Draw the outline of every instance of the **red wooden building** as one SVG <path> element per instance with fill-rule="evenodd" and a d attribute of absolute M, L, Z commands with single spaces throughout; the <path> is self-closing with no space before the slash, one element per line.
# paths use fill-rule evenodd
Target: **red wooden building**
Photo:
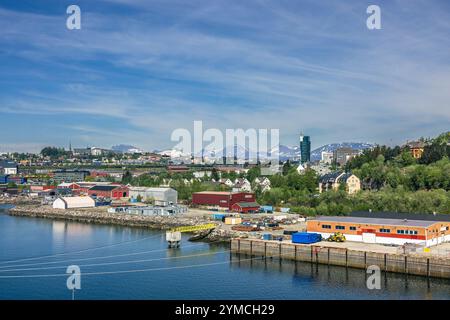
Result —
<path fill-rule="evenodd" d="M 125 186 L 119 185 L 98 185 L 88 189 L 87 192 L 89 196 L 105 197 L 113 199 L 118 199 L 129 196 L 129 188 Z"/>
<path fill-rule="evenodd" d="M 190 169 L 186 166 L 178 165 L 170 165 L 168 166 L 167 167 L 167 171 L 170 173 L 184 173 L 189 172 Z"/>
<path fill-rule="evenodd" d="M 91 171 L 90 174 L 90 176 L 95 178 L 100 177 L 101 177 L 105 178 L 109 176 L 110 175 L 106 172 L 102 171 Z"/>
<path fill-rule="evenodd" d="M 31 185 L 30 187 L 30 191 L 35 192 L 51 190 L 55 189 L 57 187 L 50 185 Z"/>
<path fill-rule="evenodd" d="M 199 192 L 193 193 L 192 198 L 192 203 L 196 205 L 204 205 L 217 206 L 225 208 L 232 210 L 233 205 L 239 202 L 256 202 L 254 193 L 242 192 L 229 192 L 225 191 L 221 192 L 208 191 Z"/>
<path fill-rule="evenodd" d="M 258 203 L 254 202 L 239 202 L 232 205 L 232 211 L 242 213 L 255 213 L 259 212 L 260 207 Z"/>

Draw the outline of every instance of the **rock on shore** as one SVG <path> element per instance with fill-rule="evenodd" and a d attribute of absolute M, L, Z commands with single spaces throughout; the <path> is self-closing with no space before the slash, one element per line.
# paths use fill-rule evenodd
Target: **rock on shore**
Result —
<path fill-rule="evenodd" d="M 164 230 L 179 226 L 196 225 L 211 222 L 205 218 L 199 217 L 167 216 L 152 216 L 134 215 L 114 213 L 108 213 L 104 207 L 102 210 L 96 209 L 70 209 L 66 210 L 56 209 L 46 206 L 26 205 L 20 204 L 9 210 L 9 214 L 13 216 L 22 216 L 44 218 L 65 220 L 88 223 L 109 224 L 136 227 L 143 227 Z"/>
<path fill-rule="evenodd" d="M 148 228 L 162 230 L 167 230 L 175 227 L 184 226 L 197 225 L 211 223 L 210 219 L 200 216 L 185 216 L 181 215 L 171 216 L 152 216 L 134 215 L 115 213 L 108 213 L 105 208 L 73 209 L 64 210 L 51 208 L 51 207 L 34 203 L 28 203 L 20 202 L 20 204 L 16 204 L 14 208 L 8 210 L 8 215 L 17 216 L 43 218 L 89 223 L 117 225 L 132 227 Z M 220 222 L 215 229 L 205 237 L 202 241 L 211 242 L 218 242 L 227 241 L 235 237 L 247 237 L 244 233 L 224 229 Z"/>

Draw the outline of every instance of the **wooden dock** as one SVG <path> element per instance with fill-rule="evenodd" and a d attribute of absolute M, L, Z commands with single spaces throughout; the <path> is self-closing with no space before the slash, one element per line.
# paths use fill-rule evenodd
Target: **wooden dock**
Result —
<path fill-rule="evenodd" d="M 321 264 L 364 269 L 372 265 L 377 265 L 381 271 L 440 278 L 450 279 L 450 258 L 434 256 L 410 255 L 400 254 L 384 253 L 329 247 L 318 244 L 298 244 L 286 242 L 270 241 L 254 239 L 242 239 L 236 238 L 231 240 L 231 252 L 239 254 L 244 254 L 257 257 L 283 259 Z"/>

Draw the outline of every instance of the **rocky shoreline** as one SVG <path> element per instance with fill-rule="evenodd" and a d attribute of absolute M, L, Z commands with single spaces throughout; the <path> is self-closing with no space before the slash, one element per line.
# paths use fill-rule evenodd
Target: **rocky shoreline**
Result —
<path fill-rule="evenodd" d="M 8 210 L 8 214 L 12 216 L 16 216 L 42 218 L 88 223 L 111 225 L 117 225 L 129 227 L 134 227 L 147 228 L 159 230 L 167 230 L 175 227 L 197 225 L 211 223 L 210 219 L 199 216 L 195 217 L 189 216 L 148 216 L 111 213 L 106 212 L 103 207 L 100 211 L 98 208 L 86 209 L 72 209 L 66 210 L 54 209 L 50 207 L 35 203 L 23 202 L 6 202 L 0 202 L 3 204 L 14 204 L 14 207 Z M 220 225 L 201 241 L 212 242 L 219 242 L 228 241 L 234 237 L 239 236 L 239 233 L 223 229 Z"/>

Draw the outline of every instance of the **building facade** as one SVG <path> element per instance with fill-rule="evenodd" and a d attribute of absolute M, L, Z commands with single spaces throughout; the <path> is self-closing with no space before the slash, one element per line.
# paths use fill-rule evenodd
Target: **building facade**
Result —
<path fill-rule="evenodd" d="M 211 206 L 225 208 L 231 210 L 233 204 L 240 202 L 256 202 L 254 193 L 244 192 L 228 192 L 224 191 L 222 192 L 206 191 L 201 192 L 197 192 L 192 194 L 192 202 L 194 205 L 207 206 Z"/>
<path fill-rule="evenodd" d="M 58 183 L 69 182 L 73 182 L 84 181 L 85 178 L 90 174 L 89 171 L 85 170 L 58 170 L 53 172 L 53 180 Z"/>
<path fill-rule="evenodd" d="M 95 200 L 90 197 L 61 197 L 56 199 L 53 203 L 53 208 L 58 209 L 83 208 L 86 208 L 95 207 Z"/>
<path fill-rule="evenodd" d="M 335 172 L 333 173 L 326 174 L 319 178 L 319 192 L 321 193 L 325 191 L 332 190 L 338 190 L 341 184 L 346 184 L 346 193 L 353 194 L 361 190 L 361 182 L 359 178 L 353 174 L 349 173 L 341 172 Z"/>
<path fill-rule="evenodd" d="M 300 135 L 300 149 L 301 163 L 306 163 L 310 162 L 311 146 L 310 136 L 308 136 Z"/>
<path fill-rule="evenodd" d="M 171 188 L 165 188 L 157 187 L 159 188 L 136 187 L 129 187 L 129 196 L 134 199 L 136 199 L 139 197 L 144 201 L 153 201 L 155 205 L 163 206 L 167 206 L 172 204 L 176 204 L 178 200 L 178 195 L 177 191 Z"/>
<path fill-rule="evenodd" d="M 231 210 L 235 212 L 242 213 L 255 213 L 259 212 L 260 207 L 258 203 L 254 202 L 238 202 L 234 204 L 233 203 Z"/>
<path fill-rule="evenodd" d="M 13 175 L 18 174 L 18 166 L 16 162 L 9 160 L 0 160 L 0 174 L 3 175 Z"/>
<path fill-rule="evenodd" d="M 350 160 L 361 153 L 361 151 L 356 149 L 345 147 L 341 148 L 337 148 L 333 153 L 333 161 L 342 166 L 343 166 Z"/>
<path fill-rule="evenodd" d="M 321 162 L 325 164 L 332 164 L 333 162 L 334 153 L 333 152 L 323 151 L 321 153 Z"/>
<path fill-rule="evenodd" d="M 348 241 L 400 245 L 408 243 L 424 244 L 426 247 L 450 241 L 450 222 L 442 221 L 411 220 L 405 219 L 388 219 L 340 216 L 323 216 L 311 220 L 307 220 L 307 232 L 320 233 L 324 239 L 337 232 L 343 233 Z"/>
<path fill-rule="evenodd" d="M 108 198 L 115 199 L 125 198 L 129 196 L 129 188 L 125 186 L 119 185 L 97 185 L 93 187 L 92 187 L 87 190 L 87 193 L 89 196 L 102 197 Z"/>

